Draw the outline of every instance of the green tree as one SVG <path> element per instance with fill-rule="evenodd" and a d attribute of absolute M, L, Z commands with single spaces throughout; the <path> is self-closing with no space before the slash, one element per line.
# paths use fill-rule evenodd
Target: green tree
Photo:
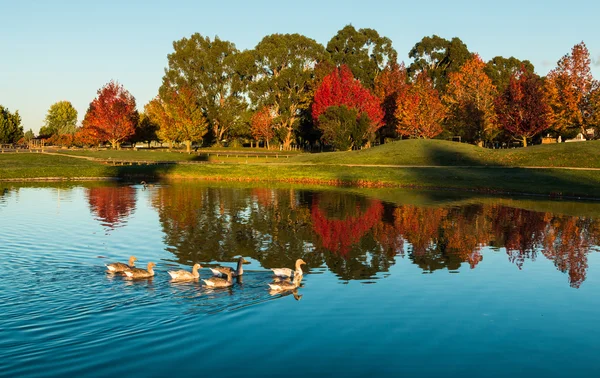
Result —
<path fill-rule="evenodd" d="M 425 37 L 413 47 L 409 53 L 409 57 L 415 60 L 408 68 L 410 77 L 415 77 L 420 72 L 427 71 L 433 82 L 435 89 L 443 93 L 449 81 L 449 74 L 453 72 L 457 72 L 464 63 L 469 60 L 472 56 L 467 47 L 460 39 L 456 37 L 449 41 L 434 34 L 432 37 Z"/>
<path fill-rule="evenodd" d="M 21 117 L 16 110 L 13 114 L 6 108 L 0 105 L 0 143 L 4 143 L 7 144 L 11 143 L 15 143 L 21 139 L 24 135 L 23 130 L 21 123 Z"/>
<path fill-rule="evenodd" d="M 158 140 L 157 132 L 160 126 L 152 117 L 145 113 L 140 113 L 139 121 L 135 129 L 135 133 L 131 140 L 135 143 L 140 142 L 144 142 L 148 144 L 148 147 L 150 147 L 150 142 Z"/>
<path fill-rule="evenodd" d="M 159 93 L 163 97 L 167 92 L 185 87 L 192 89 L 196 96 L 196 101 L 207 119 L 212 139 L 218 144 L 227 137 L 232 128 L 236 128 L 243 121 L 242 116 L 247 106 L 244 94 L 247 79 L 240 72 L 239 52 L 233 43 L 221 40 L 217 36 L 213 40 L 196 33 L 189 38 L 184 38 L 173 43 L 174 52 L 168 55 L 168 64 Z"/>
<path fill-rule="evenodd" d="M 484 71 L 488 77 L 492 80 L 492 84 L 497 88 L 499 93 L 503 93 L 508 86 L 511 78 L 515 74 L 521 72 L 523 67 L 525 72 L 532 74 L 534 73 L 534 65 L 528 60 L 524 60 L 522 61 L 514 57 L 506 58 L 501 56 L 497 56 L 487 62 Z"/>
<path fill-rule="evenodd" d="M 284 148 L 289 149 L 300 124 L 301 111 L 308 108 L 312 99 L 315 73 L 314 69 L 316 64 L 326 59 L 327 54 L 323 46 L 312 39 L 298 34 L 274 34 L 265 37 L 255 48 L 245 56 L 248 73 L 253 77 L 248 90 L 250 98 L 257 107 L 267 106 L 272 108 L 275 115 L 274 122 L 274 130 L 283 143 Z"/>
<path fill-rule="evenodd" d="M 44 126 L 40 130 L 40 135 L 47 137 L 55 135 L 61 136 L 67 134 L 74 134 L 76 131 L 77 115 L 78 115 L 77 111 L 69 101 L 60 101 L 53 104 L 49 109 L 45 118 Z"/>
<path fill-rule="evenodd" d="M 34 140 L 35 136 L 32 130 L 30 129 L 26 132 L 25 133 L 23 138 L 28 144 L 33 138 Z"/>
<path fill-rule="evenodd" d="M 347 25 L 336 34 L 327 44 L 327 48 L 332 60 L 337 66 L 346 65 L 350 68 L 355 78 L 361 81 L 364 86 L 371 90 L 374 88 L 377 75 L 383 70 L 389 62 L 397 62 L 397 53 L 392 46 L 392 42 L 389 38 L 381 36 L 376 30 L 367 28 L 357 30 L 351 25 Z"/>
<path fill-rule="evenodd" d="M 355 146 L 361 146 L 368 140 L 370 124 L 371 122 L 366 113 L 359 114 L 357 109 L 349 108 L 344 105 L 339 106 L 330 106 L 324 113 L 319 116 L 318 128 L 322 131 L 322 139 L 325 143 L 329 144 L 338 150 L 344 151 L 352 149 Z"/>

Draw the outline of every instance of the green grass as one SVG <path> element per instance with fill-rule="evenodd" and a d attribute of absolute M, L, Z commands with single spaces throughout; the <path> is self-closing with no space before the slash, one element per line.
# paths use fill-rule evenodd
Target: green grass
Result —
<path fill-rule="evenodd" d="M 96 177 L 114 177 L 118 175 L 118 171 L 113 167 L 103 165 L 82 159 L 77 159 L 66 157 L 33 153 L 6 153 L 0 155 L 0 179 L 21 179 L 55 177 L 73 178 Z"/>
<path fill-rule="evenodd" d="M 600 167 L 600 142 L 573 143 L 556 145 L 535 146 L 524 149 L 500 150 L 489 150 L 470 145 L 441 141 L 405 140 L 365 150 L 336 153 L 308 154 L 287 159 L 270 157 L 250 158 L 241 157 L 219 158 L 220 164 L 190 164 L 135 166 L 114 166 L 72 157 L 29 153 L 0 154 L 0 179 L 47 177 L 121 177 L 134 179 L 149 178 L 188 178 L 236 181 L 291 182 L 314 184 L 352 185 L 358 187 L 397 187 L 442 188 L 493 193 L 498 192 L 523 193 L 562 196 L 600 197 L 600 171 L 588 171 L 557 169 L 534 169 L 508 168 L 516 166 L 541 166 Z M 198 157 L 192 155 L 160 151 L 64 151 L 65 154 L 121 160 L 160 160 L 185 162 Z M 338 166 L 334 164 L 369 164 L 423 166 L 437 166 L 433 168 L 403 167 Z"/>
<path fill-rule="evenodd" d="M 391 165 L 433 166 L 539 166 L 600 168 L 600 141 L 591 141 L 579 143 L 567 143 L 548 145 L 538 145 L 525 148 L 492 150 L 483 148 L 468 144 L 436 140 L 403 140 L 364 150 L 304 155 L 289 159 L 299 163 L 322 164 L 368 164 Z"/>

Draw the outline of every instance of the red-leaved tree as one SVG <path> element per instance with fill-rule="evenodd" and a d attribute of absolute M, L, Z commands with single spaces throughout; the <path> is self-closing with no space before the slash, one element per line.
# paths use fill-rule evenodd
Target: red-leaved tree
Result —
<path fill-rule="evenodd" d="M 495 105 L 499 122 L 503 129 L 509 132 L 515 138 L 522 140 L 524 148 L 527 146 L 527 139 L 531 138 L 550 127 L 550 121 L 549 116 L 551 110 L 545 99 L 544 91 L 541 79 L 534 74 L 526 71 L 522 68 L 520 71 L 512 75 L 508 86 L 505 90 L 496 100 Z"/>
<path fill-rule="evenodd" d="M 271 109 L 268 107 L 262 107 L 254 113 L 251 119 L 251 134 L 257 141 L 264 140 L 266 144 L 266 148 L 269 149 L 269 141 L 274 137 L 275 133 L 273 127 L 273 120 L 274 118 Z"/>
<path fill-rule="evenodd" d="M 111 81 L 98 91 L 98 96 L 90 104 L 83 122 L 83 129 L 84 134 L 91 135 L 100 142 L 109 141 L 113 148 L 119 148 L 121 143 L 126 140 L 134 134 L 139 115 L 136 109 L 136 104 L 135 99 L 121 84 Z"/>
<path fill-rule="evenodd" d="M 366 115 L 370 121 L 368 133 L 374 134 L 383 124 L 383 118 L 384 114 L 380 104 L 380 100 L 367 89 L 363 87 L 359 80 L 354 78 L 351 71 L 346 65 L 342 65 L 324 78 L 321 84 L 315 92 L 312 108 L 312 116 L 314 120 L 318 122 L 320 116 L 327 111 L 328 108 L 335 106 L 344 106 L 350 109 L 354 109 L 358 112 L 358 116 Z"/>

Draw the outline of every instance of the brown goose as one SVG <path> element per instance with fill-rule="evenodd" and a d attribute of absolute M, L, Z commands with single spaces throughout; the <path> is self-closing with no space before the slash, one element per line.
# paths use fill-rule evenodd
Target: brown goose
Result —
<path fill-rule="evenodd" d="M 242 257 L 240 257 L 237 264 L 237 268 L 234 270 L 230 267 L 222 267 L 210 268 L 214 276 L 226 276 L 227 272 L 231 272 L 233 277 L 237 277 L 243 275 L 244 271 L 243 270 L 243 265 L 244 263 L 248 263 L 249 262 Z"/>
<path fill-rule="evenodd" d="M 303 259 L 298 259 L 295 264 L 295 271 L 291 269 L 287 268 L 275 268 L 271 269 L 276 277 L 290 277 L 298 275 L 302 276 L 303 272 L 302 273 L 301 265 L 306 263 Z"/>
<path fill-rule="evenodd" d="M 232 274 L 233 273 L 230 272 L 226 273 L 227 277 L 227 279 L 219 278 L 215 277 L 204 280 L 203 281 L 207 287 L 211 288 L 215 288 L 226 287 L 232 286 L 233 283 L 232 278 Z"/>
<path fill-rule="evenodd" d="M 198 270 L 202 268 L 201 264 L 196 263 L 193 267 L 191 272 L 185 270 L 169 271 L 168 270 L 168 274 L 171 276 L 172 280 L 180 280 L 178 281 L 187 280 L 195 280 L 199 278 L 200 276 L 198 272 Z"/>
<path fill-rule="evenodd" d="M 134 256 L 130 256 L 128 264 L 123 264 L 125 263 L 118 262 L 107 264 L 106 265 L 107 269 L 106 273 L 122 273 L 127 270 L 134 268 L 135 261 L 138 259 Z"/>
<path fill-rule="evenodd" d="M 156 264 L 152 262 L 149 262 L 147 266 L 147 270 L 142 269 L 138 268 L 132 268 L 128 270 L 124 271 L 124 273 L 127 277 L 132 278 L 148 278 L 154 276 L 154 273 L 153 268 Z"/>

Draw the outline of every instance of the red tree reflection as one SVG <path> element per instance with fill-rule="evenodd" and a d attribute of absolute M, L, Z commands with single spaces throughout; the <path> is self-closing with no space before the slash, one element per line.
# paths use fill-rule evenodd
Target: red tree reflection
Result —
<path fill-rule="evenodd" d="M 136 198 L 134 188 L 129 186 L 120 186 L 116 187 L 98 187 L 88 189 L 87 193 L 90 209 L 102 223 L 103 226 L 112 229 L 121 226 L 129 215 L 134 211 Z"/>
<path fill-rule="evenodd" d="M 359 242 L 363 236 L 379 222 L 383 213 L 383 206 L 381 202 L 374 200 L 370 201 L 369 207 L 364 211 L 357 210 L 357 215 L 353 216 L 348 216 L 343 219 L 337 219 L 329 218 L 325 212 L 319 206 L 319 201 L 315 200 L 312 205 L 311 210 L 312 225 L 315 232 L 320 236 L 323 247 L 335 253 L 346 256 L 349 251 L 351 246 Z"/>

